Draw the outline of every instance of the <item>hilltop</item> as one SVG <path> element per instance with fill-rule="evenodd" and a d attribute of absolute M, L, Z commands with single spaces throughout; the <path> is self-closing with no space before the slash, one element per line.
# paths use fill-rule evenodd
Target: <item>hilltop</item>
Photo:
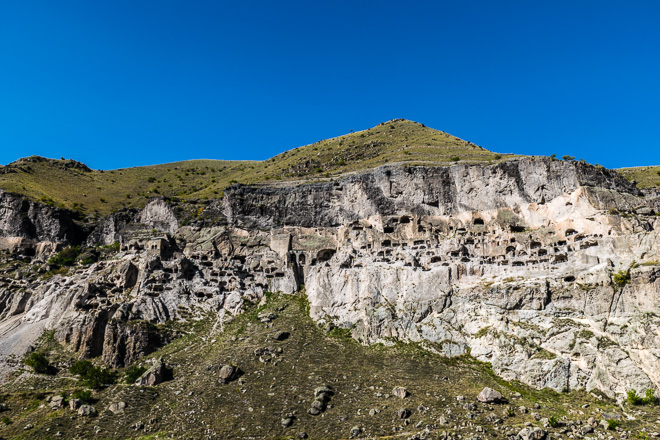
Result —
<path fill-rule="evenodd" d="M 372 128 L 317 142 L 287 151 L 264 161 L 191 160 L 158 165 L 110 170 L 92 170 L 82 163 L 71 160 L 48 159 L 36 156 L 20 159 L 0 169 L 0 189 L 25 195 L 30 199 L 76 211 L 85 216 L 97 218 L 123 208 L 144 206 L 148 198 L 159 195 L 184 199 L 211 199 L 221 197 L 225 188 L 234 183 L 247 184 L 322 180 L 337 177 L 345 173 L 370 169 L 385 164 L 415 164 L 419 165 L 448 164 L 458 162 L 486 162 L 500 160 L 503 156 L 446 133 L 409 120 L 398 119 L 382 123 Z"/>
<path fill-rule="evenodd" d="M 55 159 L 33 156 L 20 159 L 0 168 L 0 189 L 23 195 L 32 200 L 75 211 L 84 219 L 94 220 L 123 208 L 139 208 L 145 206 L 149 198 L 156 196 L 179 199 L 183 201 L 222 198 L 225 188 L 233 184 L 266 184 L 319 181 L 335 179 L 348 173 L 364 171 L 383 165 L 447 165 L 457 163 L 489 163 L 516 157 L 512 154 L 495 153 L 473 143 L 413 121 L 396 118 L 368 129 L 324 140 L 289 150 L 264 161 L 190 160 L 156 165 L 106 170 L 93 170 L 86 165 L 75 160 Z M 660 166 L 625 168 L 616 171 L 641 188 L 660 188 Z"/>

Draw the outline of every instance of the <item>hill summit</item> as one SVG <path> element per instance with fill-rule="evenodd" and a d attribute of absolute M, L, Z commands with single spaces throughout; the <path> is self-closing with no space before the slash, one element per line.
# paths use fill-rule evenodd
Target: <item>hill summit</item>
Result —
<path fill-rule="evenodd" d="M 295 181 L 314 181 L 332 179 L 349 172 L 361 171 L 387 164 L 405 164 L 428 165 L 461 162 L 484 162 L 498 160 L 504 157 L 451 135 L 405 119 L 395 119 L 368 129 L 321 141 L 287 151 L 264 161 L 193 160 L 158 165 L 111 170 L 92 170 L 76 160 L 50 159 L 34 156 L 20 159 L 0 169 L 0 189 L 21 194 L 31 199 L 78 211 L 81 215 L 98 217 L 123 208 L 144 206 L 149 197 L 160 196 L 188 199 L 211 199 L 221 197 L 225 188 L 234 183 L 250 184 Z"/>

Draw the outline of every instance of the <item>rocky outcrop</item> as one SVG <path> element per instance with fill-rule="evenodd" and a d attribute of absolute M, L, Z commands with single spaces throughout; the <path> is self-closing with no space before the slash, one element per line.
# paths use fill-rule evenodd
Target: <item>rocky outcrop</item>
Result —
<path fill-rule="evenodd" d="M 19 342 L 34 341 L 44 329 L 55 329 L 55 338 L 87 357 L 101 356 L 106 364 L 117 367 L 127 366 L 177 336 L 167 332 L 167 323 L 213 314 L 220 329 L 224 321 L 242 312 L 245 302 L 258 303 L 268 291 L 296 292 L 304 285 L 313 318 L 326 328 L 342 327 L 364 344 L 413 341 L 448 357 L 468 354 L 491 365 L 501 377 L 555 390 L 596 389 L 620 398 L 631 388 L 639 390 L 659 387 L 660 344 L 657 338 L 660 312 L 660 255 L 656 195 L 644 194 L 612 172 L 582 163 L 525 158 L 487 165 L 461 164 L 448 167 L 386 167 L 330 182 L 296 185 L 230 187 L 222 202 L 210 202 L 198 217 L 207 219 L 193 226 L 180 226 L 177 209 L 163 199 L 154 199 L 142 210 L 117 213 L 101 221 L 87 238 L 88 245 L 121 244 L 116 256 L 47 280 L 7 278 L 0 286 L 0 353 L 16 352 Z M 6 219 L 18 218 L 23 205 L 17 205 L 3 214 Z"/>
<path fill-rule="evenodd" d="M 398 215 L 437 216 L 455 215 L 463 212 L 512 208 L 533 203 L 541 204 L 582 187 L 590 187 L 615 191 L 628 195 L 638 195 L 640 190 L 611 171 L 576 162 L 554 161 L 547 158 L 525 158 L 486 166 L 479 164 L 462 164 L 449 167 L 383 167 L 373 172 L 353 176 L 336 181 L 283 187 L 253 187 L 237 185 L 227 189 L 225 199 L 226 215 L 233 224 L 241 227 L 266 229 L 285 226 L 326 227 L 338 226 L 374 216 Z"/>
<path fill-rule="evenodd" d="M 68 211 L 27 200 L 18 195 L 0 190 L 0 249 L 25 252 L 32 255 L 36 253 L 38 242 L 64 242 L 75 243 L 80 242 L 83 237 L 83 232 L 73 221 L 74 214 Z"/>

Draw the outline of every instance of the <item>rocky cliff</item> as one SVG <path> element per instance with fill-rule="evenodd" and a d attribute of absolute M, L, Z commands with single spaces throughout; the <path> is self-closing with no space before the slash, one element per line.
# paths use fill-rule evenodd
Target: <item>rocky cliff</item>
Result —
<path fill-rule="evenodd" d="M 0 351 L 6 372 L 18 366 L 11 354 L 21 354 L 46 330 L 55 330 L 55 339 L 86 357 L 100 356 L 110 367 L 126 366 L 175 338 L 167 324 L 211 313 L 219 327 L 270 292 L 294 293 L 304 286 L 313 319 L 328 330 L 337 327 L 349 330 L 354 338 L 366 344 L 414 341 L 445 356 L 468 355 L 491 364 L 499 376 L 557 390 L 596 389 L 620 398 L 632 387 L 641 390 L 660 387 L 658 339 L 660 283 L 657 200 L 610 171 L 580 163 L 538 158 L 525 158 L 484 165 L 459 164 L 445 167 L 386 167 L 321 183 L 229 187 L 223 199 L 208 202 L 190 217 L 162 198 L 153 200 L 142 210 L 119 212 L 99 221 L 91 232 L 83 234 L 69 213 L 1 193 L 0 230 L 5 244 L 29 238 L 32 248 L 50 242 L 50 253 L 67 244 L 83 241 L 107 257 L 80 264 L 59 275 L 49 269 L 46 252 L 33 252 L 27 247 L 5 245 L 4 274 L 0 284 Z M 119 244 L 117 252 L 104 249 L 115 242 Z"/>

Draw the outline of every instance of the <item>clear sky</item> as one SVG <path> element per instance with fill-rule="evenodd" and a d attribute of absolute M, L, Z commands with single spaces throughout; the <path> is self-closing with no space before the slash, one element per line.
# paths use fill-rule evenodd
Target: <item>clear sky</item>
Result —
<path fill-rule="evenodd" d="M 285 150 L 374 125 L 393 118 L 407 118 L 450 133 L 497 152 L 570 155 L 609 167 L 660 164 L 660 0 L 538 1 L 387 1 L 286 1 L 10 0 L 0 2 L 0 164 L 28 155 L 73 158 L 96 168 L 107 169 L 198 158 L 263 160 Z"/>

